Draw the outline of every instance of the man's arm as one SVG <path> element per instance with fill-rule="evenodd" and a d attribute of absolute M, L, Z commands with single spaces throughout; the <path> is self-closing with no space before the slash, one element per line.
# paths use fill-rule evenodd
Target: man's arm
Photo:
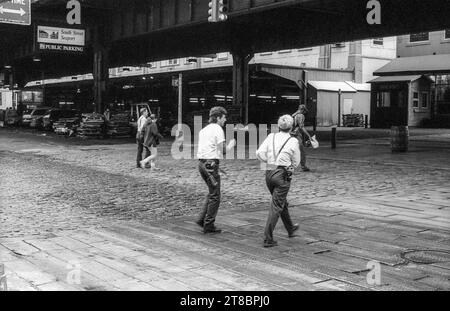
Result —
<path fill-rule="evenodd" d="M 301 159 L 301 154 L 299 146 L 299 143 L 297 139 L 293 140 L 294 144 L 293 149 L 293 153 L 291 161 L 292 161 L 292 164 L 295 168 L 299 166 Z"/>
<path fill-rule="evenodd" d="M 270 135 L 274 135 L 272 134 L 270 134 L 264 141 L 258 149 L 257 148 L 256 154 L 257 158 L 261 161 L 263 162 L 267 162 L 268 158 L 267 156 L 268 150 L 268 143 Z"/>

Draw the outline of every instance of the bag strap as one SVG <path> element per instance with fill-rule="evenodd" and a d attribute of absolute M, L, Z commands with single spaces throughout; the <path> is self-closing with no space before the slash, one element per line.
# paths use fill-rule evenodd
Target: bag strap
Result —
<path fill-rule="evenodd" d="M 275 161 L 275 163 L 278 159 L 278 155 L 279 156 L 281 152 L 284 148 L 290 139 L 294 137 L 290 136 L 284 143 L 280 149 L 277 155 L 275 152 L 275 138 L 276 134 L 274 134 L 273 137 L 273 153 Z"/>

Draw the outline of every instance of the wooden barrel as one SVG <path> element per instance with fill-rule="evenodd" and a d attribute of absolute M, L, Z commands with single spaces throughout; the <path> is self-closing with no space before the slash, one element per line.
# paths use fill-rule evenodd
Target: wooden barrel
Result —
<path fill-rule="evenodd" d="M 0 264 L 0 291 L 7 291 L 7 285 L 6 276 L 3 264 Z"/>
<path fill-rule="evenodd" d="M 409 139 L 409 134 L 408 127 L 406 126 L 392 126 L 391 129 L 391 151 L 394 152 L 406 152 L 408 151 Z"/>

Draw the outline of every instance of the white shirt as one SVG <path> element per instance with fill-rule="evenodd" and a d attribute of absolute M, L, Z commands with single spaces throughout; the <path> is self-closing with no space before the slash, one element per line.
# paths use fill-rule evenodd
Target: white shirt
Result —
<path fill-rule="evenodd" d="M 223 158 L 223 150 L 219 150 L 218 145 L 225 141 L 225 135 L 223 130 L 221 126 L 216 123 L 211 123 L 205 127 L 199 132 L 199 136 L 197 157 L 200 159 L 219 159 Z"/>
<path fill-rule="evenodd" d="M 290 133 L 280 132 L 275 134 L 271 133 L 264 141 L 261 145 L 256 152 L 257 157 L 262 161 L 270 165 L 275 166 L 290 166 L 297 167 L 300 163 L 300 152 L 298 139 L 292 137 L 286 144 L 281 152 L 279 151 L 284 144 L 291 136 Z M 275 153 L 274 150 L 274 143 L 275 145 Z"/>
<path fill-rule="evenodd" d="M 145 116 L 143 115 L 138 119 L 137 126 L 137 131 L 140 132 L 141 132 L 146 121 L 147 120 Z"/>

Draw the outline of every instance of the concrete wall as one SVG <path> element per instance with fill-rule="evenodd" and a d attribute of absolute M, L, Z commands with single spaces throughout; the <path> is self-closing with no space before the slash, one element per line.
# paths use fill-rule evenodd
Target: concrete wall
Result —
<path fill-rule="evenodd" d="M 338 123 L 338 92 L 318 91 L 317 94 L 317 126 L 336 126 Z M 355 100 L 354 95 L 357 93 L 342 93 L 341 98 L 341 126 L 342 124 L 342 118 L 344 103 L 345 99 L 352 99 L 354 103 Z"/>
<path fill-rule="evenodd" d="M 371 106 L 370 108 L 371 92 L 361 91 L 359 92 L 354 94 L 353 99 L 354 97 L 353 104 L 353 109 L 352 113 L 355 114 L 359 114 L 368 115 L 368 120 L 370 124 L 370 114 Z"/>
<path fill-rule="evenodd" d="M 383 39 L 383 45 L 374 44 L 374 40 L 362 40 L 362 50 L 361 54 L 362 58 L 362 83 L 365 83 L 370 80 L 374 79 L 373 72 L 390 62 L 391 60 L 396 58 L 397 42 L 396 37 L 387 37 Z"/>
<path fill-rule="evenodd" d="M 426 55 L 441 54 L 450 54 L 450 39 L 445 37 L 445 31 L 437 31 L 429 33 L 429 40 L 421 42 L 410 42 L 410 35 L 398 36 L 397 41 L 397 48 L 398 46 L 397 56 L 402 57 L 409 57 Z"/>

